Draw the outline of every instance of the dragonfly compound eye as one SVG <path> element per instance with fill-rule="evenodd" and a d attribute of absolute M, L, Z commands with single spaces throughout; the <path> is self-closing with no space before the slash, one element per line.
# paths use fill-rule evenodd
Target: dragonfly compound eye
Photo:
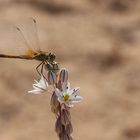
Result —
<path fill-rule="evenodd" d="M 55 54 L 51 53 L 49 53 L 48 58 L 49 63 L 50 62 L 54 62 L 55 58 L 56 58 Z"/>

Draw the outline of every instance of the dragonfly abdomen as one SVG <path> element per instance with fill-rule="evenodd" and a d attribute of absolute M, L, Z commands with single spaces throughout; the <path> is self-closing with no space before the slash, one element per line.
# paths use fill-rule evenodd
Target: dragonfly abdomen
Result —
<path fill-rule="evenodd" d="M 3 58 L 9 58 L 22 59 L 32 60 L 33 58 L 26 55 L 18 55 L 20 56 L 10 55 L 0 54 L 0 57 Z"/>

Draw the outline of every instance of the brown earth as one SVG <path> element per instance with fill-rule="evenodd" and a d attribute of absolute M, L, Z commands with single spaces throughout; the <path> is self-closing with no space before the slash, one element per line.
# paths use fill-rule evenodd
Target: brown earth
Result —
<path fill-rule="evenodd" d="M 34 17 L 38 23 L 38 30 L 40 38 L 40 43 L 46 51 L 54 52 L 57 56 L 57 60 L 61 65 L 61 67 L 65 67 L 69 70 L 70 80 L 72 87 L 79 86 L 81 87 L 80 95 L 84 97 L 84 100 L 71 109 L 72 119 L 74 130 L 73 134 L 74 140 L 140 140 L 140 51 L 140 1 L 138 0 L 79 0 L 55 0 L 51 1 L 40 0 L 36 1 L 10 0 L 4 1 L 0 0 L 0 53 L 13 53 L 20 46 L 15 40 L 13 32 L 11 27 L 17 24 L 24 24 L 28 25 L 26 21 L 30 17 Z M 55 118 L 54 114 L 50 111 L 50 95 L 46 94 L 38 95 L 25 94 L 32 88 L 33 80 L 38 78 L 35 68 L 38 62 L 34 61 L 0 59 L 0 140 L 56 140 L 58 139 L 54 130 Z M 33 34 L 32 30 L 28 29 L 28 33 Z"/>

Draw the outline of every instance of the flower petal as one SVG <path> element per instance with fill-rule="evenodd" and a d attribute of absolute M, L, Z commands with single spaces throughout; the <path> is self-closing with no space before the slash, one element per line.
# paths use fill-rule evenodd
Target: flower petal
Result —
<path fill-rule="evenodd" d="M 65 103 L 66 102 L 62 99 L 64 98 L 58 97 L 58 101 L 61 103 Z"/>
<path fill-rule="evenodd" d="M 38 84 L 41 85 L 39 86 L 45 89 L 48 87 L 48 83 L 46 79 L 45 79 L 43 75 L 41 75 L 41 78 Z"/>
<path fill-rule="evenodd" d="M 55 93 L 58 98 L 59 101 L 63 101 L 63 97 L 62 92 L 58 89 L 56 87 Z"/>
<path fill-rule="evenodd" d="M 30 90 L 32 91 L 28 91 L 28 93 L 39 94 L 43 93 L 39 90 Z"/>
<path fill-rule="evenodd" d="M 69 92 L 70 88 L 70 83 L 68 82 L 64 82 L 62 86 L 63 93 L 64 92 Z"/>
<path fill-rule="evenodd" d="M 77 88 L 70 89 L 70 83 L 69 82 L 66 82 L 62 83 L 62 91 L 61 89 L 57 89 L 57 87 L 55 91 L 57 98 L 58 96 L 58 101 L 62 104 L 64 104 L 69 107 L 73 107 L 75 103 L 76 103 L 80 102 L 83 98 L 80 96 L 78 96 L 78 92 L 80 89 L 80 87 L 75 87 Z"/>
<path fill-rule="evenodd" d="M 71 99 L 70 101 L 73 103 L 77 103 L 81 101 L 81 100 L 84 98 L 80 96 L 76 96 L 76 97 Z"/>
<path fill-rule="evenodd" d="M 76 96 L 77 96 L 77 94 L 80 89 L 80 87 L 76 87 L 76 88 L 70 90 L 70 91 L 69 95 Z"/>
<path fill-rule="evenodd" d="M 27 92 L 30 93 L 39 94 L 45 92 L 46 91 L 48 87 L 48 83 L 46 79 L 45 79 L 43 75 L 41 75 L 41 77 L 39 81 L 39 82 L 35 80 L 34 79 L 35 83 L 34 85 L 33 83 L 33 90 Z"/>
<path fill-rule="evenodd" d="M 74 106 L 72 102 L 68 101 L 70 102 L 65 102 L 65 105 L 69 107 L 73 107 Z"/>

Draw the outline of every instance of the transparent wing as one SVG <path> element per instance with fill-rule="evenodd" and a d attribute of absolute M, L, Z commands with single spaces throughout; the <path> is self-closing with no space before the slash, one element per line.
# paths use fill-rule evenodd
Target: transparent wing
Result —
<path fill-rule="evenodd" d="M 29 50 L 31 50 L 35 52 L 39 51 L 41 49 L 40 46 L 38 34 L 37 23 L 35 19 L 31 18 L 30 17 L 27 21 L 23 21 L 21 24 L 21 22 L 16 26 L 14 28 L 15 36 L 14 34 L 15 38 L 15 43 L 16 41 L 18 45 L 19 43 L 19 50 L 24 50 L 24 53 L 28 51 Z"/>
<path fill-rule="evenodd" d="M 27 19 L 28 18 L 20 20 L 19 19 L 18 24 L 16 20 L 15 23 L 10 23 L 6 21 L 1 21 L 0 24 L 0 54 L 23 55 L 27 54 L 28 49 L 29 50 L 33 50 L 32 51 L 36 52 L 40 50 L 40 46 L 38 34 L 37 23 L 35 19 L 31 18 Z"/>
<path fill-rule="evenodd" d="M 17 39 L 14 38 L 15 34 L 12 33 L 15 33 L 13 29 L 13 28 L 12 24 L 7 22 L 8 21 L 2 21 L 4 22 L 0 22 L 0 54 L 17 55 L 25 54 L 25 53 L 21 51 L 21 53 L 18 52 L 17 49 L 20 45 L 18 44 Z M 25 45 L 23 46 L 25 47 Z M 24 49 L 25 52 L 25 48 Z"/>
<path fill-rule="evenodd" d="M 32 36 L 32 40 L 33 38 L 32 43 L 33 49 L 35 49 L 35 51 L 41 50 L 39 37 L 38 28 L 36 20 L 34 18 L 30 18 L 29 21 L 30 22 L 31 22 L 31 25 L 30 30 L 31 28 L 30 36 Z M 30 25 L 30 23 L 28 24 Z"/>
<path fill-rule="evenodd" d="M 25 36 L 25 35 L 20 27 L 16 26 L 14 26 L 13 29 L 13 37 L 15 44 L 17 47 L 16 47 L 18 52 L 20 53 L 18 54 L 25 54 L 29 49 L 30 51 L 31 47 Z"/>
<path fill-rule="evenodd" d="M 19 27 L 21 27 L 21 31 L 22 29 L 25 36 L 25 40 L 26 39 L 29 45 L 32 49 L 32 50 L 37 51 L 41 49 L 40 47 L 39 38 L 37 24 L 36 20 L 32 18 L 27 19 L 24 23 L 23 21 L 23 24 Z"/>

